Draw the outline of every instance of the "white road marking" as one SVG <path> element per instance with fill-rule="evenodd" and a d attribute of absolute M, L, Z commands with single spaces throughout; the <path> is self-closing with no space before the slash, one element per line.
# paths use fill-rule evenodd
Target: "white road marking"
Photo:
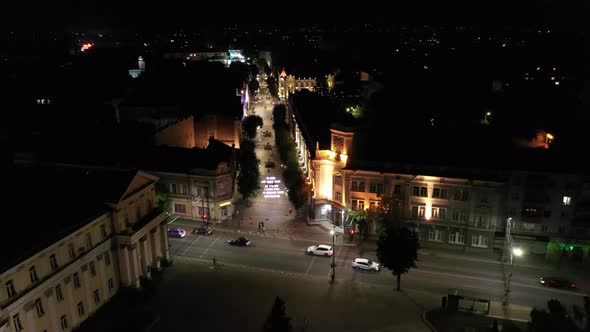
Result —
<path fill-rule="evenodd" d="M 203 251 L 199 257 L 199 258 L 203 258 L 202 257 L 211 247 L 220 237 L 221 239 L 221 235 L 220 235 L 205 249 L 207 250 Z"/>
<path fill-rule="evenodd" d="M 197 234 L 197 238 L 191 242 L 191 243 L 184 251 L 181 255 L 184 256 L 186 252 L 190 249 L 195 242 L 199 240 L 200 236 L 198 235 Z"/>

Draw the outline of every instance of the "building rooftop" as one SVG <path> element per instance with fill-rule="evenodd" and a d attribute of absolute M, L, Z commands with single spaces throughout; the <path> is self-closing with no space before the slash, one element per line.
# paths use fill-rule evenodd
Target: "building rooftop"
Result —
<path fill-rule="evenodd" d="M 55 166 L 27 164 L 19 164 L 6 170 L 8 200 L 4 217 L 3 233 L 9 235 L 4 241 L 0 241 L 0 271 L 5 271 L 80 228 L 110 209 L 104 203 L 110 201 L 118 201 L 123 195 L 137 172 L 126 170 L 117 170 L 101 168 Z"/>
<path fill-rule="evenodd" d="M 292 110 L 308 147 L 309 147 L 313 156 L 315 152 L 317 142 L 320 150 L 330 149 L 331 145 L 331 134 L 329 128 L 339 127 L 335 129 L 346 127 L 352 127 L 358 123 L 350 114 L 338 108 L 337 105 L 333 104 L 328 97 L 321 96 L 306 90 L 302 90 L 291 96 L 293 108 Z"/>

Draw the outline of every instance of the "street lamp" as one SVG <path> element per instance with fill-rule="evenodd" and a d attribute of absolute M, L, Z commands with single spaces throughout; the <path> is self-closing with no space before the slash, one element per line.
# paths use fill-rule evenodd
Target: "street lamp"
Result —
<path fill-rule="evenodd" d="M 332 249 L 333 251 L 332 256 L 332 260 L 330 272 L 330 283 L 333 283 L 335 278 L 335 266 L 336 268 L 335 259 L 335 236 L 336 238 L 335 225 L 333 229 L 334 230 L 329 231 L 332 236 Z"/>

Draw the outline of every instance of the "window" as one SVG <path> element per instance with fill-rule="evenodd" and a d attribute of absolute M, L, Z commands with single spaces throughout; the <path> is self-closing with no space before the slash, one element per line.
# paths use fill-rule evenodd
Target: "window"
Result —
<path fill-rule="evenodd" d="M 30 279 L 32 283 L 34 283 L 38 281 L 38 277 L 37 275 L 35 266 L 34 266 L 29 269 L 30 274 Z"/>
<path fill-rule="evenodd" d="M 108 266 L 110 265 L 110 257 L 108 252 L 105 252 L 104 255 L 105 265 Z"/>
<path fill-rule="evenodd" d="M 487 205 L 488 201 L 488 193 L 486 192 L 482 192 L 481 194 L 480 201 L 482 203 L 486 203 Z"/>
<path fill-rule="evenodd" d="M 442 232 L 438 230 L 430 230 L 428 233 L 428 240 L 431 241 L 442 241 Z"/>
<path fill-rule="evenodd" d="M 461 196 L 461 190 L 456 190 L 454 191 L 454 195 L 453 199 L 456 200 L 460 200 Z"/>
<path fill-rule="evenodd" d="M 459 221 L 460 217 L 460 211 L 458 210 L 453 210 L 452 215 L 452 217 L 451 217 L 453 221 Z"/>
<path fill-rule="evenodd" d="M 105 225 L 101 225 L 100 227 L 101 233 L 103 239 L 107 238 L 108 234 L 107 235 L 106 227 Z"/>
<path fill-rule="evenodd" d="M 548 226 L 546 225 L 542 225 L 541 229 L 543 233 L 544 232 L 547 232 L 548 230 Z"/>
<path fill-rule="evenodd" d="M 441 189 L 441 197 L 439 198 L 444 199 L 448 199 L 448 190 L 446 189 Z"/>
<path fill-rule="evenodd" d="M 62 315 L 60 319 L 60 323 L 62 331 L 63 330 L 67 330 L 68 326 L 66 315 Z"/>
<path fill-rule="evenodd" d="M 487 247 L 487 239 L 485 236 L 479 235 L 473 235 L 472 238 L 472 246 L 477 247 Z"/>
<path fill-rule="evenodd" d="M 141 208 L 142 207 L 138 206 L 136 208 L 136 219 L 137 221 L 141 220 L 142 213 L 141 212 Z"/>
<path fill-rule="evenodd" d="M 397 184 L 395 185 L 394 186 L 394 194 L 399 195 L 401 194 L 401 185 Z"/>
<path fill-rule="evenodd" d="M 52 272 L 54 272 L 58 269 L 58 265 L 56 256 L 57 255 L 53 254 L 51 255 L 50 256 L 50 265 Z"/>
<path fill-rule="evenodd" d="M 380 194 L 383 193 L 383 183 L 371 183 L 370 186 L 369 192 L 374 193 Z"/>
<path fill-rule="evenodd" d="M 170 192 L 173 193 L 177 193 L 177 185 L 173 183 L 174 184 L 170 184 Z"/>
<path fill-rule="evenodd" d="M 95 304 L 99 304 L 100 302 L 100 296 L 99 291 L 98 289 L 93 291 L 93 296 Z"/>
<path fill-rule="evenodd" d="M 432 198 L 440 198 L 440 188 L 433 188 Z"/>
<path fill-rule="evenodd" d="M 469 192 L 467 190 L 463 190 L 462 193 L 462 195 L 461 200 L 464 201 L 468 201 L 469 199 Z"/>
<path fill-rule="evenodd" d="M 370 201 L 369 204 L 369 210 L 373 210 L 377 208 L 378 204 L 378 202 L 376 201 Z"/>
<path fill-rule="evenodd" d="M 89 251 L 93 246 L 92 238 L 91 233 L 87 233 L 86 236 L 86 246 Z"/>
<path fill-rule="evenodd" d="M 35 306 L 37 313 L 38 317 L 40 317 L 44 315 L 45 313 L 43 306 L 42 301 L 39 297 L 36 301 L 35 299 Z"/>
<path fill-rule="evenodd" d="M 365 190 L 365 182 L 363 181 L 354 181 L 353 179 L 351 187 L 351 191 L 360 192 L 364 192 Z"/>
<path fill-rule="evenodd" d="M 76 288 L 80 288 L 81 285 L 80 284 L 79 274 L 76 271 L 76 274 L 75 272 L 73 276 L 74 286 Z"/>
<path fill-rule="evenodd" d="M 420 218 L 424 218 L 426 209 L 426 206 L 419 206 L 418 209 L 418 217 Z"/>
<path fill-rule="evenodd" d="M 433 207 L 431 210 L 431 218 L 434 219 L 438 219 L 439 217 L 439 208 Z"/>
<path fill-rule="evenodd" d="M 112 291 L 114 289 L 114 285 L 113 280 L 111 277 L 109 280 L 108 278 L 108 286 L 110 291 Z"/>
<path fill-rule="evenodd" d="M 339 192 L 335 192 L 335 200 L 339 202 L 343 201 L 342 200 L 342 194 Z"/>
<path fill-rule="evenodd" d="M 63 294 L 62 292 L 61 285 L 58 285 L 55 287 L 56 299 L 58 303 L 64 300 Z"/>
<path fill-rule="evenodd" d="M 90 273 L 92 277 L 96 276 L 96 274 L 95 263 L 90 261 L 89 266 Z"/>
<path fill-rule="evenodd" d="M 183 183 L 182 182 L 179 186 L 180 192 L 180 194 L 185 194 L 183 195 L 187 194 L 188 190 L 187 192 L 187 185 Z"/>
<path fill-rule="evenodd" d="M 354 199 L 351 202 L 353 211 L 354 210 L 364 210 L 364 200 L 360 200 Z"/>
<path fill-rule="evenodd" d="M 151 211 L 152 209 L 152 203 L 151 199 L 148 199 L 147 202 L 148 211 Z"/>
<path fill-rule="evenodd" d="M 76 256 L 76 255 L 75 251 L 74 246 L 73 244 L 69 244 L 68 248 L 69 256 L 70 260 L 74 259 Z"/>
<path fill-rule="evenodd" d="M 420 196 L 423 197 L 428 197 L 427 187 L 420 187 Z"/>
<path fill-rule="evenodd" d="M 340 176 L 335 176 L 334 179 L 334 184 L 337 185 L 342 185 L 342 177 Z"/>
<path fill-rule="evenodd" d="M 224 217 L 228 216 L 228 208 L 227 206 L 223 206 L 222 208 L 221 206 L 220 213 L 221 211 L 221 216 Z"/>
<path fill-rule="evenodd" d="M 431 211 L 431 218 L 434 219 L 445 219 L 446 217 L 446 208 L 437 207 L 433 207 Z"/>
<path fill-rule="evenodd" d="M 412 205 L 411 208 L 411 217 L 417 218 L 418 214 L 418 206 L 416 205 Z"/>
<path fill-rule="evenodd" d="M 177 213 L 186 214 L 186 205 L 184 204 L 176 204 L 175 202 L 174 207 L 174 212 Z"/>
<path fill-rule="evenodd" d="M 77 306 L 78 310 L 79 317 L 83 317 L 85 312 L 84 311 L 84 306 L 83 302 L 79 302 Z"/>
<path fill-rule="evenodd" d="M 468 220 L 468 215 L 466 211 L 461 211 L 460 216 L 460 221 L 463 222 L 467 222 Z"/>
<path fill-rule="evenodd" d="M 563 198 L 562 202 L 564 206 L 567 206 L 571 205 L 571 197 L 569 196 L 563 196 Z"/>
<path fill-rule="evenodd" d="M 13 323 L 15 331 L 19 331 L 23 330 L 22 322 L 21 322 L 19 314 L 15 314 L 12 318 Z"/>
<path fill-rule="evenodd" d="M 449 233 L 449 238 L 448 242 L 450 243 L 457 244 L 464 244 L 464 234 L 463 234 L 460 232 L 456 232 L 452 233 Z"/>

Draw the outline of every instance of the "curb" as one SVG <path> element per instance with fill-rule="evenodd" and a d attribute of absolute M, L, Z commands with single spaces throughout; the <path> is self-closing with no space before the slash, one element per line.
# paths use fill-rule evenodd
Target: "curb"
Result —
<path fill-rule="evenodd" d="M 423 311 L 422 315 L 421 313 L 421 318 L 424 323 L 429 327 L 432 332 L 438 332 L 436 328 L 427 320 L 426 315 L 427 311 Z"/>

